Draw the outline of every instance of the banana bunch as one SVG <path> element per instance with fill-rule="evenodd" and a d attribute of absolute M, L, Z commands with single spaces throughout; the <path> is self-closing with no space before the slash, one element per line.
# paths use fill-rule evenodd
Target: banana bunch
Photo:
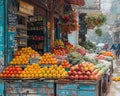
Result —
<path fill-rule="evenodd" d="M 58 39 L 54 41 L 54 45 L 57 46 L 64 46 L 64 44 L 62 40 Z"/>

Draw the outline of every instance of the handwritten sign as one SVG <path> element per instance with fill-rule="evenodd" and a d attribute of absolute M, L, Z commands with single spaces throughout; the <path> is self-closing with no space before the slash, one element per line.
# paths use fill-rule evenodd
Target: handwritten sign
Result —
<path fill-rule="evenodd" d="M 10 0 L 8 14 L 8 27 L 9 25 L 8 30 L 10 32 L 16 32 L 17 20 L 17 13 L 18 11 L 17 2 L 14 1 L 16 0 Z"/>
<path fill-rule="evenodd" d="M 20 4 L 19 11 L 21 12 L 29 15 L 33 15 L 34 13 L 34 7 L 31 5 L 25 2 L 21 1 L 20 0 Z"/>

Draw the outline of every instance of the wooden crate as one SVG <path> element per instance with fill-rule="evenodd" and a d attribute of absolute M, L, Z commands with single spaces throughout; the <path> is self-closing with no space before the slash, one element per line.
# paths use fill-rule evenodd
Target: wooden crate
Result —
<path fill-rule="evenodd" d="M 76 82 L 78 81 L 71 83 L 73 82 L 67 83 L 63 83 L 61 82 L 57 83 L 56 88 L 56 94 L 57 92 L 56 96 L 99 96 L 99 81 L 101 80 L 95 81 L 84 81 L 86 80 L 82 81 Z"/>

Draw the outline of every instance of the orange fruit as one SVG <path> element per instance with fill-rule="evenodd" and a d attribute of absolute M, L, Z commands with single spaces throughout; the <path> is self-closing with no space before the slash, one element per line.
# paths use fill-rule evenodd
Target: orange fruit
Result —
<path fill-rule="evenodd" d="M 21 78 L 23 78 L 23 75 L 21 74 L 18 76 Z"/>
<path fill-rule="evenodd" d="M 49 76 L 46 74 L 43 75 L 45 79 L 46 78 Z"/>
<path fill-rule="evenodd" d="M 31 74 L 31 78 L 34 78 L 35 77 L 34 74 Z"/>
<path fill-rule="evenodd" d="M 34 75 L 36 79 L 37 78 L 39 77 L 39 74 L 36 74 Z"/>
<path fill-rule="evenodd" d="M 27 74 L 23 74 L 23 78 L 27 78 Z"/>
<path fill-rule="evenodd" d="M 34 74 L 37 74 L 37 71 L 33 71 Z"/>
<path fill-rule="evenodd" d="M 55 78 L 56 78 L 56 74 L 52 74 L 52 77 Z"/>
<path fill-rule="evenodd" d="M 57 74 L 57 78 L 60 78 L 62 76 L 59 74 Z"/>
<path fill-rule="evenodd" d="M 48 78 L 52 78 L 52 74 L 48 74 Z"/>
<path fill-rule="evenodd" d="M 42 78 L 43 76 L 43 74 L 39 74 L 39 77 Z"/>

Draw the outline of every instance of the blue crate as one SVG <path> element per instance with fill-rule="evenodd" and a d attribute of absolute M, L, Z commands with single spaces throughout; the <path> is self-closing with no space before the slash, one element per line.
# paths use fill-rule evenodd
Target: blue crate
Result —
<path fill-rule="evenodd" d="M 96 95 L 95 91 L 87 91 L 73 90 L 59 90 L 58 88 L 57 92 L 57 96 L 96 96 L 95 93 Z"/>
<path fill-rule="evenodd" d="M 78 96 L 95 96 L 95 92 L 93 91 L 79 91 L 77 92 Z"/>
<path fill-rule="evenodd" d="M 70 84 L 66 83 L 58 83 L 57 86 L 57 91 L 56 89 L 57 93 L 57 96 L 100 96 L 98 95 L 99 93 L 99 89 L 98 91 L 99 85 L 99 81 L 95 82 L 77 82 L 73 84 L 74 83 L 68 83 Z"/>
<path fill-rule="evenodd" d="M 90 91 L 91 90 L 95 90 L 96 86 L 95 88 L 95 85 L 91 85 L 79 84 L 79 88 L 78 86 L 79 90 L 86 90 Z"/>
<path fill-rule="evenodd" d="M 57 89 L 73 89 L 74 90 L 78 88 L 78 85 L 74 84 L 57 84 Z"/>
<path fill-rule="evenodd" d="M 40 94 L 54 94 L 54 89 L 46 88 L 37 88 L 37 93 Z"/>
<path fill-rule="evenodd" d="M 59 90 L 58 88 L 57 92 L 57 96 L 81 96 L 77 94 L 77 91 L 71 90 Z"/>
<path fill-rule="evenodd" d="M 41 82 L 42 83 L 38 82 L 37 82 L 35 83 L 34 83 L 29 84 L 33 87 L 40 87 L 38 88 L 46 87 L 46 86 L 50 88 L 53 88 L 54 87 L 53 83 Z"/>

